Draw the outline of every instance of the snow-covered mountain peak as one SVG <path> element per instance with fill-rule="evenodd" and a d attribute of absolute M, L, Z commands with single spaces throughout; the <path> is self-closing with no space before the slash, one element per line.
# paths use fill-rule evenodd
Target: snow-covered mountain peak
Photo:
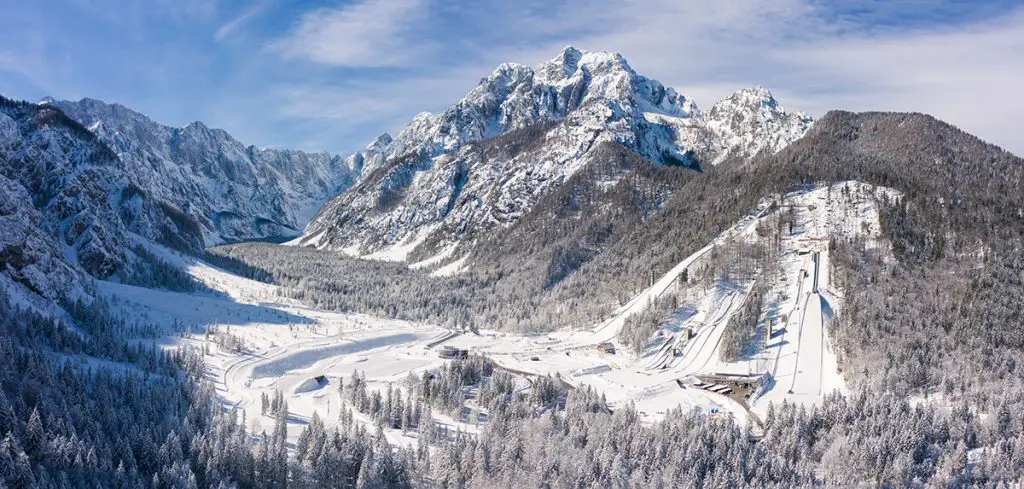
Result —
<path fill-rule="evenodd" d="M 76 102 L 63 101 L 54 103 L 63 109 L 67 108 L 68 104 L 74 104 L 77 113 L 82 114 L 87 114 L 92 118 L 99 120 L 106 119 L 130 120 L 135 122 L 151 124 L 155 124 L 155 122 L 144 114 L 135 111 L 119 103 L 109 103 L 101 100 L 90 98 L 83 98 Z"/>
<path fill-rule="evenodd" d="M 414 117 L 398 134 L 388 146 L 385 152 L 389 158 L 401 156 L 407 153 L 415 150 L 418 146 L 426 141 L 436 133 L 437 125 L 437 116 L 427 112 L 421 112 Z"/>
<path fill-rule="evenodd" d="M 617 71 L 627 75 L 636 75 L 624 57 L 617 53 L 605 52 L 588 52 L 568 45 L 555 57 L 539 65 L 536 70 L 543 82 L 555 85 L 575 77 L 583 70 L 583 74 L 601 75 Z"/>
<path fill-rule="evenodd" d="M 87 128 L 115 153 L 126 171 L 126 185 L 143 190 L 157 205 L 166 205 L 182 211 L 181 218 L 189 220 L 200 242 L 207 245 L 228 241 L 290 237 L 297 234 L 324 202 L 348 186 L 356 178 L 350 167 L 345 167 L 342 159 L 325 153 L 309 153 L 287 150 L 262 149 L 242 144 L 224 130 L 212 128 L 198 121 L 179 127 L 164 126 L 124 106 L 86 98 L 77 102 L 59 101 L 53 105 Z M 121 189 L 111 187 L 107 192 L 117 196 Z"/>
<path fill-rule="evenodd" d="M 685 119 L 700 112 L 692 101 L 658 82 L 637 74 L 620 54 L 605 52 L 588 52 L 567 45 L 557 56 L 534 67 L 516 63 L 504 63 L 498 66 L 465 96 L 440 114 L 420 113 L 394 138 L 379 138 L 371 142 L 363 152 L 348 158 L 353 168 L 362 168 L 364 177 L 382 160 L 373 158 L 373 154 L 382 154 L 385 160 L 399 158 L 415 153 L 431 157 L 456 151 L 466 144 L 488 139 L 543 122 L 561 121 L 585 105 L 590 109 L 574 115 L 578 122 L 587 127 L 604 127 L 610 139 L 635 147 L 637 143 L 633 121 L 642 121 L 644 112 Z M 665 150 L 657 143 L 653 151 L 636 148 L 645 156 L 657 159 Z"/>
<path fill-rule="evenodd" d="M 362 151 L 349 156 L 346 160 L 346 165 L 352 173 L 362 176 L 373 172 L 385 159 L 386 152 L 393 149 L 398 149 L 394 139 L 390 134 L 385 132 L 370 142 Z M 404 135 L 400 134 L 399 137 L 406 137 L 415 138 L 415 136 L 408 134 Z"/>
<path fill-rule="evenodd" d="M 386 152 L 389 158 L 401 157 L 417 150 L 431 157 L 456 150 L 465 144 L 487 139 L 543 122 L 564 120 L 572 113 L 581 125 L 588 127 L 603 127 L 609 139 L 634 147 L 645 156 L 657 159 L 665 150 L 660 143 L 656 148 L 640 148 L 637 139 L 638 124 L 643 125 L 643 113 L 650 112 L 680 118 L 688 117 L 697 112 L 696 105 L 670 88 L 636 73 L 620 54 L 605 52 L 588 52 L 567 46 L 555 57 L 535 67 L 512 63 L 501 64 L 460 100 L 438 115 L 419 114 L 398 135 Z M 576 113 L 581 107 L 590 107 L 584 111 Z"/>
<path fill-rule="evenodd" d="M 598 75 L 615 72 L 629 75 L 636 76 L 636 72 L 632 68 L 627 61 L 621 54 L 617 53 L 603 51 L 591 52 L 575 50 L 580 53 L 577 63 L 577 69 L 584 68 L 588 70 L 591 74 Z"/>
<path fill-rule="evenodd" d="M 206 125 L 199 121 L 192 121 L 181 128 L 187 130 L 191 130 L 203 132 L 209 131 L 209 129 Z"/>
<path fill-rule="evenodd" d="M 620 145 L 655 163 L 670 165 L 715 164 L 730 157 L 749 157 L 766 150 L 776 151 L 803 134 L 811 120 L 804 115 L 785 113 L 766 89 L 758 88 L 742 90 L 704 114 L 693 101 L 661 83 L 637 73 L 620 53 L 588 52 L 570 46 L 535 67 L 512 63 L 501 64 L 462 98 L 437 115 L 425 113 L 416 116 L 383 150 L 377 140 L 347 161 L 351 168 L 361 170 L 361 184 L 330 202 L 307 228 L 302 243 L 327 248 L 376 252 L 385 247 L 429 238 L 431 249 L 440 249 L 509 226 L 529 211 L 548 192 L 558 187 L 582 168 L 608 155 L 594 149 Z M 503 138 L 494 144 L 477 144 Z"/>
<path fill-rule="evenodd" d="M 466 96 L 469 97 L 475 92 L 479 93 L 501 88 L 506 87 L 533 75 L 533 69 L 529 66 L 523 64 L 512 62 L 500 63 L 477 87 L 476 87 Z"/>
<path fill-rule="evenodd" d="M 780 108 L 778 102 L 769 90 L 760 86 L 742 89 L 737 91 L 713 105 L 709 113 L 722 110 L 734 110 L 735 107 L 742 107 L 753 110 L 759 110 L 763 109 L 774 110 L 785 110 Z"/>

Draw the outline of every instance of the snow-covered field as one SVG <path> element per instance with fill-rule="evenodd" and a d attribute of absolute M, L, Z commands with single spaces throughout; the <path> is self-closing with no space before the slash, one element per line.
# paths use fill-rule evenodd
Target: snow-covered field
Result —
<path fill-rule="evenodd" d="M 571 385 L 588 385 L 604 393 L 613 407 L 632 403 L 651 422 L 676 406 L 712 413 L 731 413 L 740 423 L 765 412 L 770 402 L 791 401 L 812 404 L 833 390 L 846 389 L 828 338 L 827 321 L 840 309 L 842 293 L 829 284 L 828 236 L 878 235 L 878 214 L 871 187 L 854 182 L 787 195 L 780 209 L 771 209 L 768 201 L 702 249 L 691 255 L 599 324 L 585 330 L 566 330 L 531 336 L 489 331 L 451 337 L 450 331 L 431 325 L 318 310 L 278 298 L 273 286 L 245 279 L 163 249 L 154 249 L 218 293 L 183 294 L 102 282 L 101 289 L 116 298 L 116 305 L 126 316 L 192 333 L 172 340 L 206 349 L 209 374 L 227 405 L 243 409 L 252 428 L 270 428 L 274 420 L 260 413 L 260 395 L 283 392 L 291 413 L 289 435 L 294 439 L 315 411 L 329 425 L 334 423 L 342 405 L 337 379 L 347 380 L 355 370 L 364 372 L 370 388 L 384 389 L 390 382 L 397 386 L 408 374 L 438 367 L 443 361 L 435 351 L 441 344 L 470 349 L 521 375 L 558 374 Z M 678 276 L 687 268 L 696 266 L 711 250 L 728 240 L 756 240 L 758 223 L 791 208 L 797 220 L 793 232 L 783 233 L 780 268 L 765 299 L 765 321 L 775 320 L 774 334 L 756 351 L 736 363 L 720 361 L 719 348 L 727 322 L 743 305 L 754 284 L 718 282 L 684 306 L 643 355 L 631 355 L 616 339 L 627 317 L 644 309 L 655 299 L 678 285 Z M 696 375 L 722 373 L 759 375 L 768 372 L 772 380 L 746 405 L 725 396 L 677 383 L 690 384 Z M 394 444 L 408 444 L 414 437 L 395 431 L 386 433 Z M 617 345 L 617 354 L 600 353 L 595 346 L 606 341 Z M 684 339 L 685 328 L 692 328 L 694 338 Z M 470 432 L 475 427 L 447 420 Z M 318 376 L 326 377 L 326 385 L 311 381 Z"/>
<path fill-rule="evenodd" d="M 290 301 L 282 301 L 276 297 L 273 286 L 243 278 L 163 249 L 153 248 L 164 258 L 186 268 L 197 279 L 222 295 L 167 292 L 107 282 L 100 282 L 101 290 L 115 298 L 115 305 L 124 314 L 149 324 L 162 325 L 170 331 L 186 329 L 193 333 L 187 337 L 168 339 L 173 342 L 207 349 L 206 361 L 210 377 L 227 405 L 242 408 L 252 428 L 270 430 L 273 426 L 273 417 L 261 415 L 260 396 L 281 390 L 289 404 L 289 437 L 294 441 L 315 411 L 331 426 L 340 411 L 340 398 L 337 388 L 339 378 L 345 380 L 355 371 L 365 372 L 370 388 L 380 388 L 403 379 L 413 370 L 438 367 L 442 362 L 433 351 L 425 349 L 425 345 L 449 334 L 445 329 L 401 321 L 312 309 Z M 328 384 L 314 389 L 303 389 L 303 383 L 318 376 L 327 376 Z M 222 347 L 217 337 L 229 337 L 245 351 L 237 351 Z M 407 443 L 398 432 L 387 433 L 393 443 Z"/>

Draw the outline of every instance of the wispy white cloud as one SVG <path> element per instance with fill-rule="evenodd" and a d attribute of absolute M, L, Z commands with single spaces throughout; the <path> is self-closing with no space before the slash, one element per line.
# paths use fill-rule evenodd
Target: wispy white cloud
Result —
<path fill-rule="evenodd" d="M 145 18 L 159 19 L 164 22 L 177 23 L 183 23 L 206 22 L 216 17 L 221 1 L 215 0 L 148 0 L 144 2 L 140 2 L 121 0 L 71 0 L 70 3 L 92 15 L 102 18 L 109 22 L 133 29 L 138 29 Z"/>
<path fill-rule="evenodd" d="M 263 12 L 270 6 L 272 0 L 263 0 L 254 3 L 240 12 L 237 16 L 222 24 L 214 33 L 214 40 L 218 42 L 222 42 Z"/>
<path fill-rule="evenodd" d="M 302 141 L 303 148 L 317 150 L 325 148 L 337 148 L 339 140 L 351 141 L 345 151 L 358 149 L 371 138 L 384 132 L 398 133 L 415 113 L 423 111 L 439 111 L 468 92 L 480 76 L 479 67 L 467 67 L 445 72 L 446 76 L 426 75 L 331 83 L 323 81 L 281 84 L 269 89 L 271 113 L 262 115 L 292 124 L 299 123 L 304 125 L 307 134 Z M 357 133 L 361 139 L 351 140 Z"/>
<path fill-rule="evenodd" d="M 804 78 L 788 90 L 805 93 L 808 109 L 818 112 L 837 107 L 855 110 L 890 110 L 926 112 L 960 126 L 970 132 L 1024 154 L 1024 141 L 1020 141 L 1018 123 L 1024 115 L 1024 99 L 1016 95 L 1024 78 L 1024 66 L 1019 53 L 1024 52 L 1024 10 L 995 20 L 979 22 L 956 28 L 944 28 L 843 39 L 824 40 L 813 46 L 792 47 L 784 62 Z"/>
<path fill-rule="evenodd" d="M 555 55 L 564 45 L 622 53 L 637 71 L 672 86 L 704 107 L 738 89 L 753 85 L 770 87 L 784 106 L 820 116 L 829 109 L 918 111 L 932 114 L 1024 155 L 1018 127 L 1024 112 L 1024 97 L 1015 96 L 1024 77 L 1024 6 L 1008 0 L 771 0 L 475 0 L 313 0 L 305 2 L 198 0 L 37 0 L 5 4 L 6 29 L 0 29 L 0 87 L 12 96 L 33 99 L 48 94 L 63 98 L 90 96 L 120 101 L 173 125 L 199 118 L 253 143 L 342 152 L 355 149 L 383 130 L 396 130 L 421 110 L 437 112 L 455 101 L 502 61 L 536 64 Z"/>
<path fill-rule="evenodd" d="M 429 55 L 430 47 L 428 41 L 414 37 L 417 24 L 424 21 L 429 12 L 427 0 L 361 0 L 334 10 L 322 8 L 304 14 L 288 35 L 271 43 L 269 48 L 290 58 L 296 58 L 339 67 L 382 67 L 407 66 Z"/>
<path fill-rule="evenodd" d="M 745 0 L 720 2 L 734 7 L 721 12 L 699 9 L 700 1 L 677 6 L 654 5 L 648 10 L 629 8 L 615 13 L 623 25 L 646 25 L 645 29 L 611 29 L 582 38 L 590 46 L 612 46 L 623 53 L 638 71 L 662 80 L 706 105 L 736 89 L 755 84 L 771 87 L 784 105 L 820 116 L 830 109 L 918 111 L 928 113 L 1024 155 L 1024 144 L 1015 125 L 1024 115 L 1024 99 L 1013 96 L 1024 77 L 1024 65 L 1018 53 L 1024 52 L 1024 7 L 992 18 L 963 23 L 908 25 L 898 23 L 864 24 L 876 21 L 879 14 L 861 13 L 856 16 L 830 16 L 821 5 L 800 0 L 784 0 L 767 7 Z"/>

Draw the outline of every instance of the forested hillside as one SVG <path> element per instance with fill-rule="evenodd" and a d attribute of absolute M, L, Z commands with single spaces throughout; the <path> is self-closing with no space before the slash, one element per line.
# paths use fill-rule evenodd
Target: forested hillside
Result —
<path fill-rule="evenodd" d="M 16 102 L 0 97 L 0 306 L 0 487 L 21 488 L 109 487 L 114 488 L 285 487 L 289 477 L 285 431 L 289 411 L 283 409 L 272 433 L 249 433 L 243 414 L 224 406 L 206 376 L 202 354 L 189 348 L 163 349 L 180 331 L 116 313 L 115 300 L 102 293 L 91 276 L 148 287 L 213 295 L 180 267 L 151 252 L 154 241 L 194 253 L 202 249 L 203 233 L 193 216 L 146 190 L 144 184 L 103 141 L 53 105 Z M 350 437 L 372 457 L 371 436 L 354 430 Z"/>
<path fill-rule="evenodd" d="M 879 264 L 853 243 L 833 243 L 846 255 L 835 272 L 847 286 L 853 307 L 836 323 L 849 379 L 884 376 L 893 390 L 953 389 L 965 382 L 951 378 L 959 372 L 998 367 L 995 378 L 1019 379 L 1019 333 L 1012 317 L 1024 308 L 1024 298 L 1019 292 L 1024 199 L 1024 164 L 1020 159 L 928 116 L 917 114 L 831 112 L 816 124 L 805 137 L 779 153 L 750 161 L 734 160 L 698 173 L 688 169 L 656 166 L 609 145 L 599 163 L 591 164 L 496 239 L 478 247 L 479 265 L 453 277 L 431 277 L 394 264 L 351 261 L 331 253 L 253 245 L 218 248 L 212 253 L 239 259 L 265 272 L 251 276 L 287 285 L 291 295 L 328 307 L 367 311 L 461 326 L 537 330 L 592 324 L 645 286 L 651 275 L 659 276 L 751 210 L 762 198 L 814 183 L 856 180 L 899 190 L 905 198 L 883 206 L 883 232 L 891 242 L 898 262 Z M 905 305 L 878 299 L 887 296 L 901 297 Z M 614 181 L 612 186 L 596 186 L 595 182 Z M 928 302 L 913 298 L 928 295 Z"/>
<path fill-rule="evenodd" d="M 208 475 L 199 463 L 203 453 L 222 452 L 229 444 L 240 444 L 246 451 L 247 438 L 228 439 L 234 421 L 220 415 L 211 391 L 192 380 L 202 375 L 202 359 L 190 352 L 162 352 L 153 346 L 131 345 L 124 341 L 151 338 L 163 333 L 140 325 L 128 326 L 108 313 L 109 306 L 101 302 L 67 305 L 73 316 L 74 326 L 12 305 L 4 289 L 0 301 L 0 429 L 4 434 L 0 455 L 0 483 L 12 488 L 45 488 L 93 486 L 128 488 L 137 487 L 193 487 Z"/>

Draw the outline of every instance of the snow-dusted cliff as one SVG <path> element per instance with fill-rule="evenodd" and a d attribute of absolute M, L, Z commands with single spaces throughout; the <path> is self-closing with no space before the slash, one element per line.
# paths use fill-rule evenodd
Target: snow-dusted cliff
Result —
<path fill-rule="evenodd" d="M 420 255 L 472 249 L 473 243 L 515 223 L 542 199 L 588 165 L 614 156 L 606 149 L 616 144 L 660 165 L 696 167 L 778 150 L 802 136 L 812 122 L 806 115 L 784 111 L 766 89 L 745 89 L 702 112 L 693 101 L 660 83 L 636 73 L 621 55 L 602 52 L 588 53 L 570 47 L 537 67 L 503 63 L 466 96 L 440 114 L 420 114 L 395 136 L 382 134 L 359 152 L 347 157 L 245 146 L 223 131 L 196 122 L 179 128 L 165 126 L 122 106 L 90 99 L 32 104 L 4 101 L 0 115 L 0 154 L 9 195 L 18 195 L 18 185 L 31 197 L 39 227 L 53 238 L 65 261 L 100 277 L 109 277 L 131 260 L 133 234 L 191 252 L 223 242 L 294 237 L 306 228 L 299 243 L 363 255 L 381 252 L 398 259 L 423 242 Z"/>
<path fill-rule="evenodd" d="M 811 117 L 799 112 L 789 112 L 782 108 L 768 90 L 760 87 L 741 90 L 718 102 L 700 116 L 692 127 L 697 130 L 685 133 L 681 143 L 703 153 L 711 164 L 717 164 L 731 157 L 750 158 L 763 151 L 775 153 L 803 135 L 812 123 Z M 704 139 L 690 139 L 698 135 Z"/>
<path fill-rule="evenodd" d="M 78 266 L 99 277 L 108 277 L 126 262 L 126 250 L 130 247 L 129 226 L 155 237 L 163 231 L 187 244 L 196 242 L 166 219 L 162 219 L 155 203 L 143 195 L 141 191 L 127 192 L 132 187 L 121 163 L 114 154 L 93 135 L 52 106 L 13 102 L 0 98 L 0 172 L 2 176 L 4 237 L 0 254 L 0 271 L 43 296 L 55 298 L 68 275 L 65 268 Z"/>
<path fill-rule="evenodd" d="M 123 272 L 133 260 L 136 236 L 196 254 L 210 244 L 242 240 L 295 237 L 320 205 L 355 181 L 355 174 L 342 158 L 294 151 L 265 150 L 241 145 L 226 133 L 194 123 L 182 128 L 168 128 L 122 106 L 93 101 L 24 103 L 0 98 L 0 220 L 4 225 L 4 237 L 0 244 L 0 273 L 43 296 L 53 298 L 66 291 L 80 269 L 102 279 Z"/>

